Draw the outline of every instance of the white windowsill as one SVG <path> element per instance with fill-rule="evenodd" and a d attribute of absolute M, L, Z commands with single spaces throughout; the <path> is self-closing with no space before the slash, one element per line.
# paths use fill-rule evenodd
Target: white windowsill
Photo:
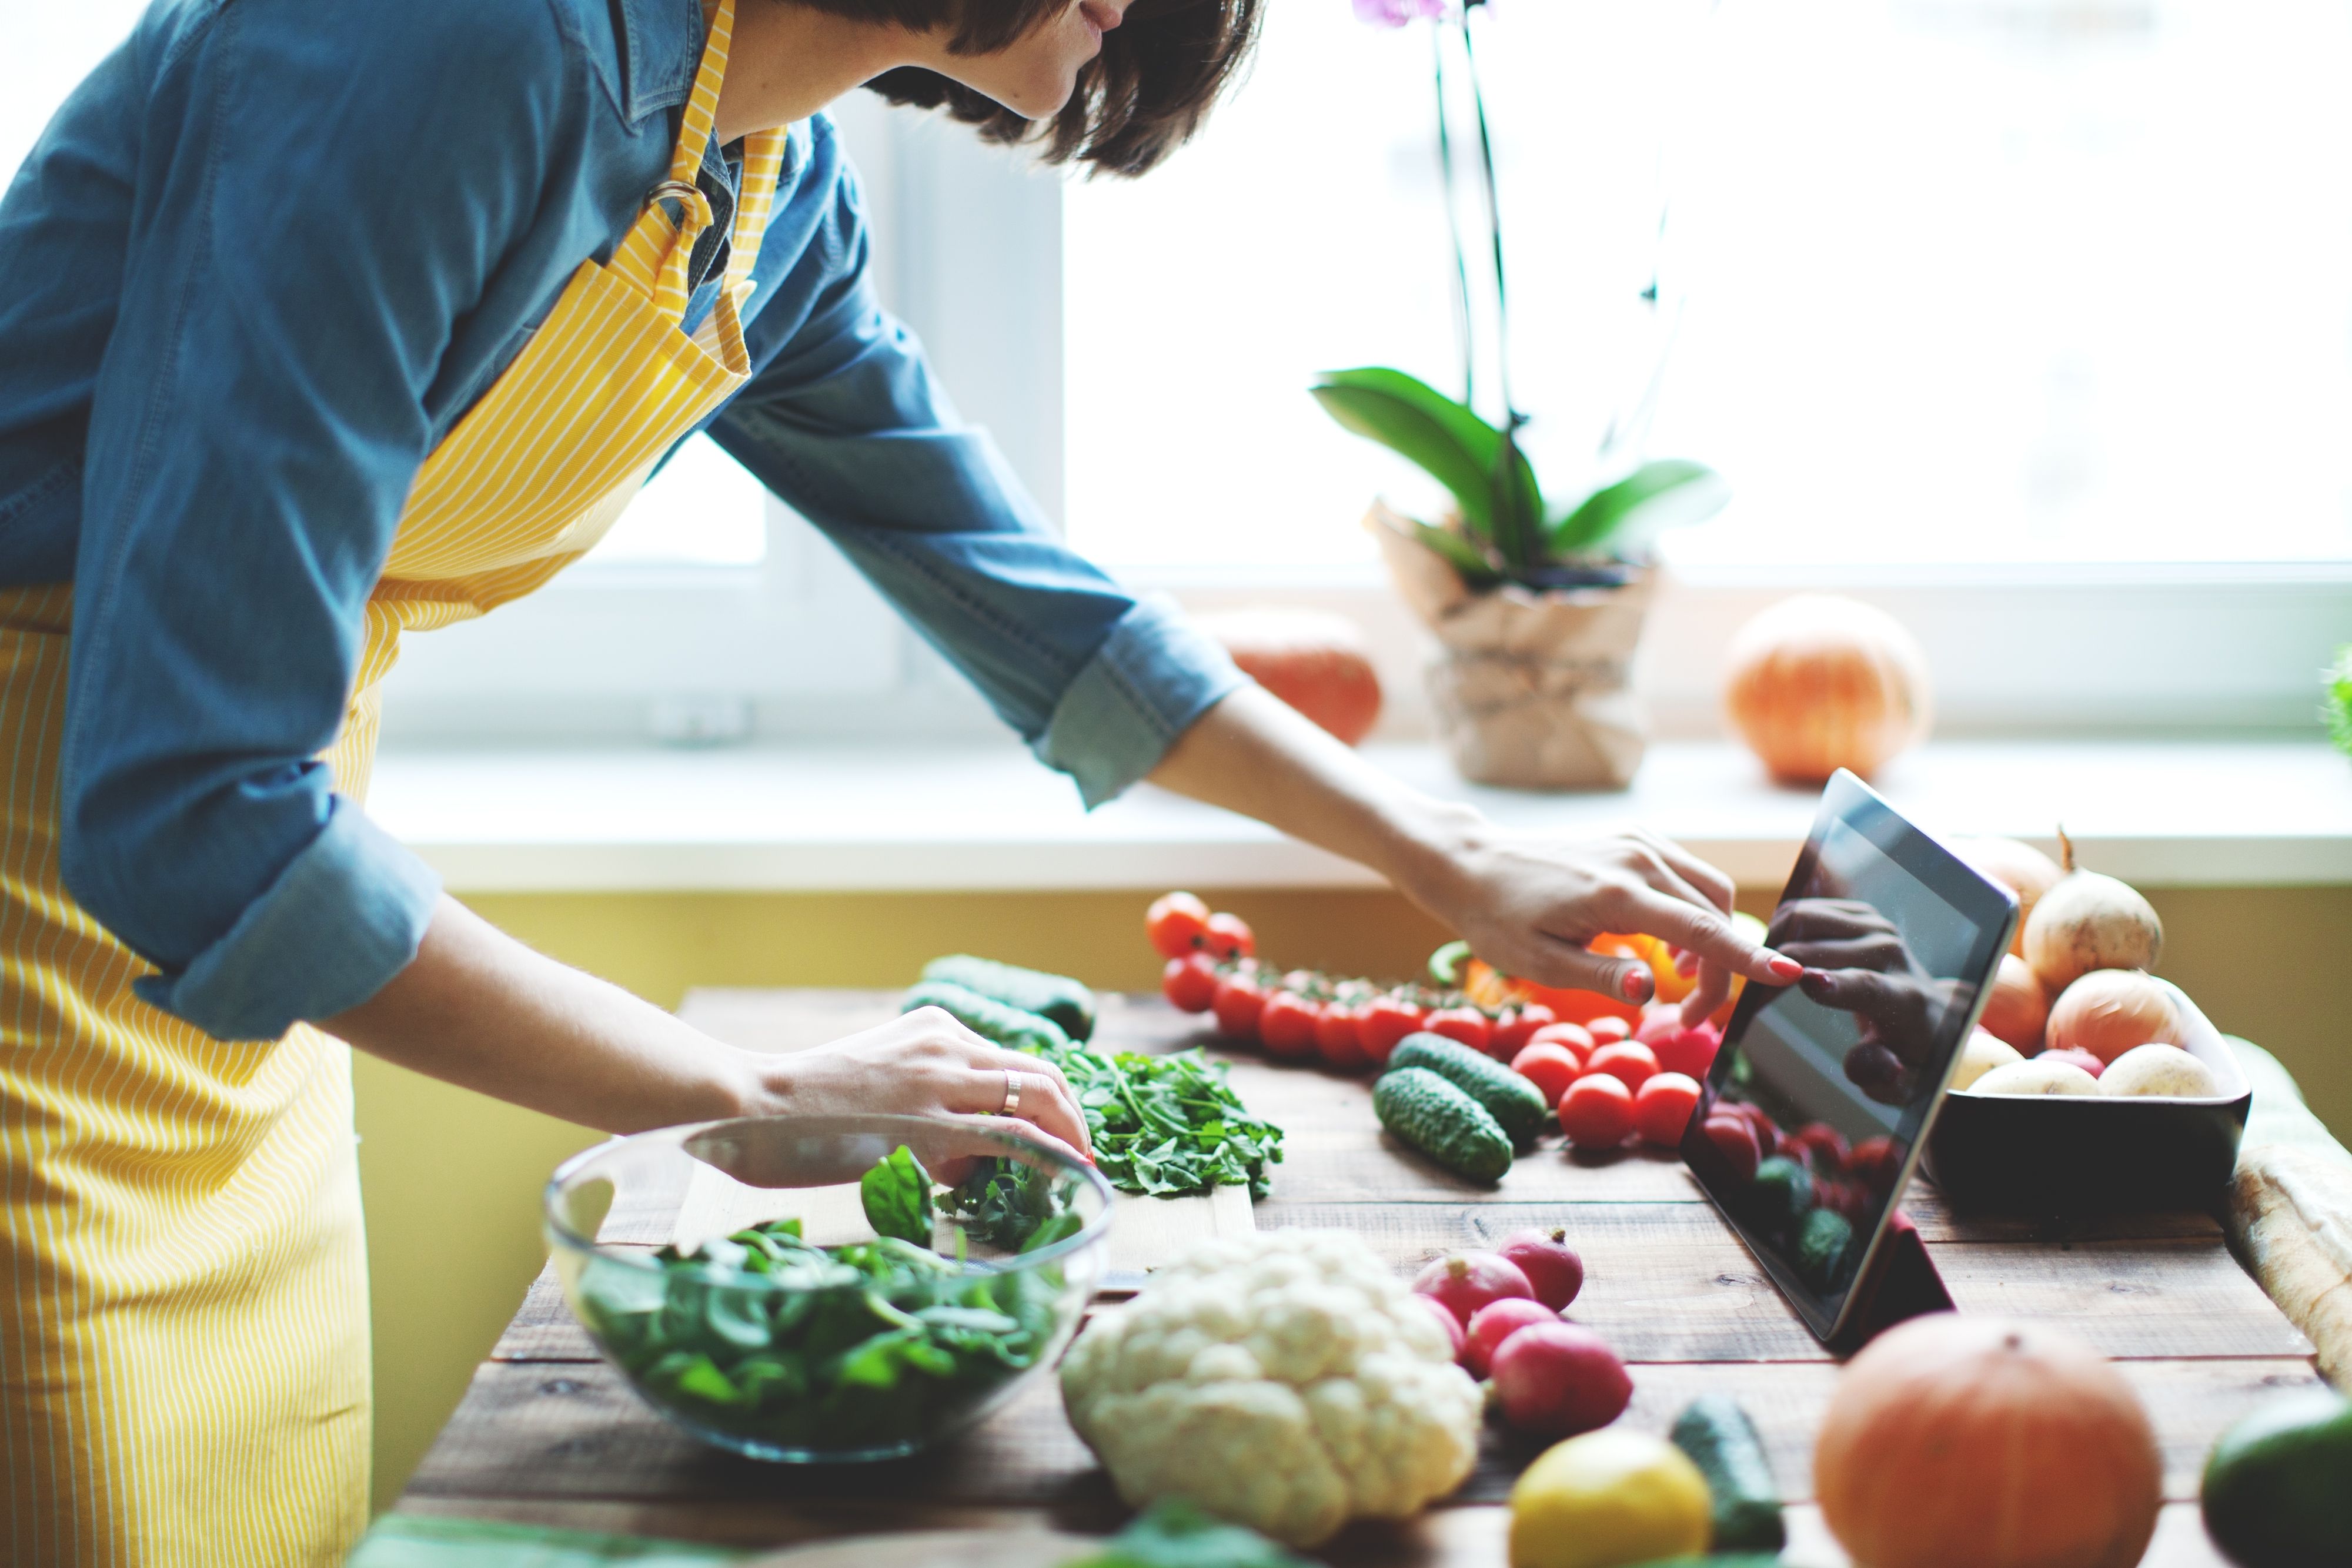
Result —
<path fill-rule="evenodd" d="M 386 829 L 418 849 L 457 893 L 587 891 L 764 891 L 1155 889 L 1176 885 L 1335 887 L 1374 884 L 1370 873 L 1241 818 L 1145 787 L 1088 816 L 1069 783 L 1012 747 L 811 744 L 797 747 L 686 751 L 387 751 L 377 766 L 369 809 Z M 2003 832 L 2048 843 L 2059 821 L 2097 868 L 2148 886 L 2352 883 L 2352 763 L 2316 741 L 1958 741 L 1932 746 L 1891 764 L 1877 783 L 1898 807 L 1937 833 Z M 1778 887 L 1811 817 L 1812 794 L 1770 787 L 1744 751 L 1718 742 L 1656 744 L 1633 789 L 1621 793 L 1539 795 L 1468 787 L 1426 746 L 1372 747 L 1367 755 L 1422 789 L 1470 800 L 1514 827 L 1577 837 L 1638 819 L 1685 842 L 1752 887 Z"/>

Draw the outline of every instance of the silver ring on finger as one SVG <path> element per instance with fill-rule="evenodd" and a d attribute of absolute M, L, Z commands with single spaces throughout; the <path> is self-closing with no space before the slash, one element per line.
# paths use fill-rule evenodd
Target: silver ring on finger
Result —
<path fill-rule="evenodd" d="M 1007 1069 L 1004 1073 L 1005 1079 L 1005 1092 L 1003 1101 L 998 1113 L 1002 1115 L 1014 1115 L 1018 1113 L 1021 1099 L 1022 1074 L 1013 1070 Z"/>

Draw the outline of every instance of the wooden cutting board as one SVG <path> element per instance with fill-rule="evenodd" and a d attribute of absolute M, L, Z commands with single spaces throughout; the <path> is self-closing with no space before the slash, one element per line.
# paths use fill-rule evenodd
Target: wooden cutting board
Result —
<path fill-rule="evenodd" d="M 802 993 L 818 1000 L 782 1021 L 764 994 L 701 989 L 689 992 L 678 1013 L 685 1022 L 746 1050 L 778 1052 L 812 1048 L 887 1021 L 895 1012 L 874 992 Z M 1108 1246 L 1107 1286 L 1133 1285 L 1137 1276 L 1171 1261 L 1209 1239 L 1255 1230 L 1253 1206 L 1245 1188 L 1223 1187 L 1202 1196 L 1167 1199 L 1118 1193 Z M 679 1207 L 675 1235 L 657 1238 L 686 1243 L 791 1212 L 801 1213 L 809 1239 L 824 1244 L 870 1238 L 855 1186 L 796 1190 L 787 1206 L 774 1193 L 745 1186 L 714 1168 L 699 1166 Z M 1097 1040 L 1115 1050 L 1160 1043 L 1126 1040 L 1118 1033 L 1123 1009 L 1108 1010 Z"/>

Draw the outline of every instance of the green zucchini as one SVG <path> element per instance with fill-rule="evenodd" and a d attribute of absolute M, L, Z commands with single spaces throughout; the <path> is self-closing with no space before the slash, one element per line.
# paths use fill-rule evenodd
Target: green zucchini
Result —
<path fill-rule="evenodd" d="M 1375 1112 L 1383 1127 L 1450 1169 L 1480 1181 L 1495 1182 L 1510 1168 L 1513 1159 L 1511 1140 L 1485 1107 L 1452 1082 L 1423 1067 L 1408 1066 L 1389 1071 L 1375 1084 L 1372 1096 Z"/>
<path fill-rule="evenodd" d="M 1073 1040 L 1089 1040 L 1096 1026 L 1095 995 L 1075 978 L 961 954 L 936 958 L 924 967 L 922 978 L 953 983 L 1007 1005 L 1051 1019 Z"/>
<path fill-rule="evenodd" d="M 1391 1069 L 1422 1068 L 1444 1077 L 1478 1102 L 1519 1147 L 1528 1146 L 1553 1119 L 1540 1092 L 1530 1081 L 1493 1058 L 1444 1036 L 1425 1031 L 1406 1035 L 1394 1049 L 1388 1064 Z"/>
<path fill-rule="evenodd" d="M 1713 1545 L 1724 1551 L 1776 1552 L 1786 1544 L 1781 1505 L 1766 1452 L 1748 1416 L 1734 1399 L 1712 1394 L 1694 1399 L 1675 1419 L 1670 1440 L 1691 1458 L 1706 1480 L 1712 1501 Z"/>
<path fill-rule="evenodd" d="M 909 990 L 903 1002 L 902 1013 L 928 1006 L 940 1007 L 979 1035 L 1014 1051 L 1052 1058 L 1073 1048 L 1066 1033 L 1051 1019 L 1013 1007 L 950 981 L 928 978 Z"/>

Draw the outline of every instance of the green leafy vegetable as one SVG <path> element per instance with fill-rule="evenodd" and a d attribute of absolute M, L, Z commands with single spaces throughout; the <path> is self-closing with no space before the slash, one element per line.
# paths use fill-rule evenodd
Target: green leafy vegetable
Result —
<path fill-rule="evenodd" d="M 934 1217 L 931 1178 L 908 1145 L 902 1145 L 865 1174 L 860 1182 L 861 1204 L 866 1219 L 879 1236 L 891 1237 L 924 1247 L 930 1246 Z"/>
<path fill-rule="evenodd" d="M 1313 1568 L 1309 1563 L 1250 1529 L 1221 1521 L 1181 1500 L 1159 1502 L 1104 1544 L 1103 1551 L 1063 1564 L 1063 1568 Z"/>
<path fill-rule="evenodd" d="M 2352 755 L 2352 643 L 2337 648 L 2335 664 L 2324 674 L 2328 687 L 2323 709 L 2334 744 L 2348 755 Z"/>
<path fill-rule="evenodd" d="M 602 1255 L 588 1260 L 578 1286 L 584 1321 L 609 1354 L 653 1400 L 689 1422 L 786 1448 L 832 1452 L 908 1443 L 929 1436 L 1040 1362 L 1073 1323 L 1080 1303 L 1064 1301 L 1064 1276 L 1055 1264 L 980 1273 L 898 1235 L 822 1249 L 803 1241 L 797 1219 L 759 1225 L 683 1253 L 667 1246 L 653 1254 L 654 1267 Z M 1066 1236 L 1079 1225 L 1048 1176 L 1021 1165 L 1041 1179 L 1030 1239 Z M 894 1218 L 905 1218 L 907 1174 L 921 1167 L 903 1147 L 877 1166 Z M 929 1208 L 929 1180 L 922 1177 L 921 1207 Z M 874 1211 L 871 1182 L 860 1184 Z"/>

